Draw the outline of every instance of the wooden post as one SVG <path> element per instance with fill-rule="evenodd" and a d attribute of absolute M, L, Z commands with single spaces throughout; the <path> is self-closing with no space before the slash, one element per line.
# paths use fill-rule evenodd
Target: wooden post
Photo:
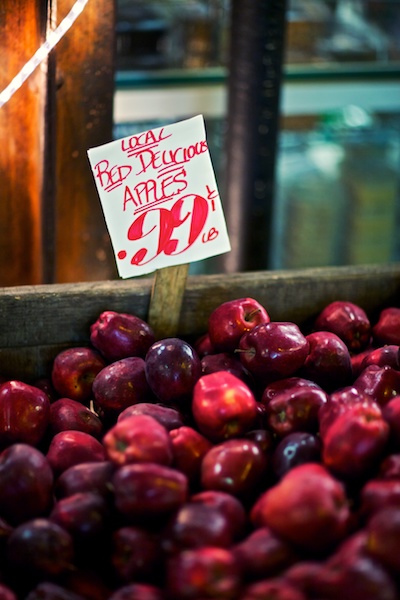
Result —
<path fill-rule="evenodd" d="M 116 277 L 116 271 L 110 241 L 86 154 L 88 148 L 112 141 L 112 111 L 114 84 L 115 2 L 108 0 L 90 0 L 82 13 L 50 55 L 0 110 L 0 128 L 2 143 L 0 154 L 0 286 L 106 279 Z M 0 46 L 3 50 L 0 65 L 0 90 L 4 89 L 44 41 L 48 24 L 51 16 L 57 25 L 73 6 L 75 0 L 2 0 L 0 10 Z"/>
<path fill-rule="evenodd" d="M 0 286 L 8 286 L 41 283 L 43 279 L 42 226 L 42 207 L 44 168 L 43 160 L 45 140 L 43 135 L 45 128 L 45 114 L 47 99 L 47 60 L 32 75 L 29 79 L 0 110 L 0 132 L 1 138 L 0 161 Z M 0 90 L 4 89 L 34 53 L 43 41 L 46 29 L 47 13 L 47 2 L 24 0 L 2 0 L 0 11 L 0 46 L 1 50 L 0 73 Z"/>

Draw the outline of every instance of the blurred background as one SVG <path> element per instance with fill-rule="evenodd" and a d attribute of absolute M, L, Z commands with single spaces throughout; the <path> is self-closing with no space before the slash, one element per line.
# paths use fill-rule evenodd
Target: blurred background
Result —
<path fill-rule="evenodd" d="M 387 262 L 400 259 L 399 211 L 400 133 L 400 0 L 288 0 L 286 17 L 273 202 L 268 215 L 268 229 L 262 230 L 266 242 L 249 259 L 251 264 L 270 269 Z M 231 1 L 227 0 L 166 0 L 160 1 L 118 0 L 117 23 L 117 64 L 114 115 L 114 134 L 116 138 L 202 112 L 205 117 L 210 148 L 222 199 L 224 195 L 224 157 L 227 110 L 227 89 L 232 49 L 229 45 Z M 213 272 L 221 267 L 212 260 L 192 266 L 196 272 Z"/>

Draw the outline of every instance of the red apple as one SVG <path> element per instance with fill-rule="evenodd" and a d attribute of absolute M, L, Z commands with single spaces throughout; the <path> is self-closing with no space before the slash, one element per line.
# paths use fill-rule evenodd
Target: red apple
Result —
<path fill-rule="evenodd" d="M 330 303 L 319 313 L 314 322 L 314 330 L 318 331 L 329 331 L 335 334 L 344 341 L 351 352 L 358 352 L 364 350 L 370 342 L 372 330 L 370 321 L 366 313 L 363 308 L 352 302 L 345 300 L 338 300 Z"/>
<path fill-rule="evenodd" d="M 240 338 L 244 333 L 252 330 L 256 325 L 269 322 L 270 318 L 265 308 L 256 300 L 252 298 L 245 297 L 232 300 L 222 303 L 213 310 L 209 316 L 208 325 L 208 333 L 214 352 L 231 352 L 238 348 Z"/>
<path fill-rule="evenodd" d="M 344 412 L 348 406 L 376 404 L 371 397 L 365 394 L 352 386 L 348 386 L 339 390 L 337 390 L 328 396 L 327 402 L 320 406 L 318 417 L 319 421 L 319 434 L 323 440 L 327 431 L 336 418 Z"/>
<path fill-rule="evenodd" d="M 108 365 L 98 373 L 93 383 L 93 394 L 96 408 L 100 408 L 107 415 L 113 415 L 116 419 L 120 412 L 129 406 L 141 402 L 146 402 L 149 398 L 150 392 L 145 373 L 145 363 L 143 359 L 139 357 L 129 357 L 114 362 Z"/>
<path fill-rule="evenodd" d="M 299 556 L 293 545 L 278 536 L 268 527 L 261 527 L 251 531 L 240 542 L 233 546 L 232 551 L 245 578 L 251 580 L 277 576 L 285 569 L 299 560 Z"/>
<path fill-rule="evenodd" d="M 222 352 L 220 353 L 208 354 L 201 359 L 202 373 L 204 375 L 220 371 L 226 371 L 230 372 L 237 377 L 245 382 L 249 385 L 252 383 L 250 374 L 249 373 L 242 364 L 237 356 L 227 352 Z"/>
<path fill-rule="evenodd" d="M 201 484 L 203 489 L 224 491 L 240 498 L 252 497 L 262 486 L 267 474 L 268 461 L 266 456 L 259 446 L 253 441 L 242 438 L 235 438 L 216 444 L 205 454 L 201 466 Z"/>
<path fill-rule="evenodd" d="M 142 414 L 143 415 L 133 415 L 119 421 L 107 431 L 103 439 L 103 443 L 108 459 L 119 466 L 131 463 L 144 462 L 150 462 L 168 466 L 172 463 L 173 455 L 171 439 L 166 428 L 151 416 Z"/>
<path fill-rule="evenodd" d="M 166 590 L 168 598 L 176 600 L 199 600 L 203 598 L 233 600 L 237 598 L 239 592 L 241 581 L 235 558 L 228 549 L 215 547 L 204 547 L 180 551 L 169 558 L 166 569 Z"/>
<path fill-rule="evenodd" d="M 388 506 L 372 515 L 366 526 L 367 534 L 367 550 L 369 554 L 391 572 L 398 577 L 400 570 L 400 555 L 399 551 L 400 545 L 400 506 Z"/>
<path fill-rule="evenodd" d="M 101 313 L 98 318 L 90 327 L 90 340 L 93 346 L 110 362 L 114 362 L 121 359 L 136 356 L 144 358 L 146 353 L 149 348 L 155 341 L 155 336 L 153 331 L 149 324 L 135 315 L 108 310 Z"/>
<path fill-rule="evenodd" d="M 384 458 L 380 464 L 379 471 L 379 477 L 386 479 L 395 479 L 400 478 L 400 453 L 389 454 Z"/>
<path fill-rule="evenodd" d="M 195 422 L 200 432 L 213 441 L 219 441 L 243 434 L 254 426 L 257 416 L 257 403 L 251 390 L 243 381 L 227 371 L 222 371 L 201 376 L 193 389 L 192 411 Z"/>
<path fill-rule="evenodd" d="M 177 469 L 185 474 L 191 485 L 197 485 L 199 481 L 200 475 L 201 463 L 203 458 L 206 453 L 213 445 L 208 439 L 192 427 L 186 426 L 182 426 L 172 430 L 169 433 L 172 444 L 172 452 L 173 456 L 172 465 Z"/>
<path fill-rule="evenodd" d="M 350 384 L 352 376 L 352 363 L 349 349 L 342 339 L 334 333 L 325 331 L 316 331 L 305 336 L 309 343 L 309 353 L 301 370 L 303 376 L 316 382 L 326 391 L 331 391 Z"/>
<path fill-rule="evenodd" d="M 383 479 L 375 478 L 367 481 L 363 486 L 360 492 L 360 512 L 363 518 L 370 518 L 371 515 L 389 506 L 395 506 L 400 507 L 400 480 L 393 479 Z"/>
<path fill-rule="evenodd" d="M 309 343 L 296 324 L 289 322 L 271 322 L 258 325 L 251 330 L 243 334 L 239 343 L 240 359 L 248 371 L 256 377 L 272 380 L 291 376 L 302 367 L 309 352 Z"/>
<path fill-rule="evenodd" d="M 213 347 L 208 333 L 204 333 L 199 337 L 195 340 L 193 346 L 199 357 L 202 358 L 206 355 L 216 353 Z"/>
<path fill-rule="evenodd" d="M 218 508 L 209 504 L 197 502 L 185 502 L 173 515 L 170 519 L 163 533 L 163 549 L 168 553 L 175 553 L 185 549 L 209 546 L 228 548 L 233 544 L 235 531 L 226 515 Z"/>
<path fill-rule="evenodd" d="M 321 458 L 321 443 L 320 438 L 313 434 L 306 432 L 294 432 L 288 434 L 279 441 L 272 454 L 271 462 L 273 471 L 276 477 L 280 479 L 291 469 L 296 466 L 309 462 L 320 462 Z"/>
<path fill-rule="evenodd" d="M 86 404 L 92 397 L 92 385 L 96 376 L 106 365 L 105 361 L 98 352 L 91 348 L 87 347 L 72 347 L 59 352 L 54 359 L 52 367 L 51 377 L 53 386 L 60 397 L 67 397 L 81 402 Z"/>
<path fill-rule="evenodd" d="M 115 505 L 118 511 L 125 517 L 137 519 L 148 517 L 163 516 L 177 510 L 188 498 L 188 482 L 185 475 L 173 468 L 152 463 L 136 463 L 119 467 L 112 478 L 112 484 L 114 489 Z"/>
<path fill-rule="evenodd" d="M 112 536 L 111 559 L 113 568 L 119 580 L 123 582 L 130 582 L 151 577 L 154 579 L 157 572 L 161 569 L 162 561 L 161 536 L 158 532 L 152 531 L 139 526 L 124 525 L 114 530 Z"/>
<path fill-rule="evenodd" d="M 47 459 L 41 451 L 27 444 L 20 443 L 11 445 L 0 454 L 0 515 L 12 525 L 17 525 L 32 518 L 46 515 L 53 505 L 53 472 Z"/>
<path fill-rule="evenodd" d="M 350 508 L 344 487 L 338 480 L 334 478 L 324 466 L 316 463 L 306 463 L 290 470 L 279 482 L 262 493 L 252 507 L 250 515 L 253 524 L 257 527 L 269 527 L 279 536 L 288 542 L 296 545 L 301 549 L 313 552 L 327 552 L 346 536 L 350 515 Z"/>
<path fill-rule="evenodd" d="M 47 581 L 41 582 L 30 591 L 25 600 L 85 600 L 82 596 L 78 595 L 65 587 L 53 582 Z M 4 598 L 0 595 L 1 600 L 7 600 L 6 596 Z"/>
<path fill-rule="evenodd" d="M 389 424 L 390 430 L 390 440 L 391 446 L 394 451 L 400 451 L 400 394 L 392 398 L 389 402 L 382 407 L 382 414 L 385 421 Z"/>
<path fill-rule="evenodd" d="M 17 380 L 13 380 L 3 383 L 0 389 L 0 447 L 4 447 L 17 442 L 29 444 L 36 447 L 43 439 L 50 421 L 50 401 L 46 393 L 38 388 Z"/>
<path fill-rule="evenodd" d="M 387 365 L 381 366 L 371 364 L 363 369 L 363 370 L 353 383 L 353 387 L 362 392 L 368 395 L 382 407 L 395 396 L 400 395 L 400 372 Z"/>
<path fill-rule="evenodd" d="M 245 587 L 243 592 L 240 596 L 241 600 L 264 600 L 268 598 L 272 598 L 278 600 L 307 600 L 306 596 L 290 582 L 281 577 L 277 577 L 266 579 L 260 579 L 260 580 L 249 584 Z"/>
<path fill-rule="evenodd" d="M 400 308 L 396 307 L 387 307 L 380 312 L 377 322 L 373 326 L 372 331 L 373 339 L 376 345 L 380 345 L 391 344 L 400 345 Z"/>
<path fill-rule="evenodd" d="M 151 584 L 145 583 L 131 583 L 117 589 L 109 596 L 108 600 L 165 600 L 165 595 L 161 589 Z"/>
<path fill-rule="evenodd" d="M 88 407 L 77 401 L 67 398 L 60 398 L 52 403 L 50 406 L 49 431 L 52 436 L 61 431 L 76 429 L 90 434 L 97 438 L 101 437 L 103 430 L 103 423 L 97 414 Z"/>
<path fill-rule="evenodd" d="M 201 374 L 201 362 L 199 357 L 191 345 L 179 338 L 167 338 L 156 342 L 150 347 L 146 355 L 145 362 L 145 371 L 148 384 L 156 397 L 162 402 L 168 404 L 178 404 L 190 399 L 194 387 Z"/>
<path fill-rule="evenodd" d="M 201 503 L 219 510 L 228 519 L 233 531 L 233 537 L 235 541 L 243 537 L 247 526 L 247 515 L 244 506 L 240 500 L 230 493 L 216 490 L 203 490 L 193 494 L 190 498 L 190 502 L 195 503 Z"/>
<path fill-rule="evenodd" d="M 54 472 L 57 477 L 68 468 L 74 465 L 85 462 L 100 461 L 107 460 L 106 452 L 104 446 L 98 439 L 91 435 L 82 431 L 72 430 L 66 430 L 58 433 L 51 439 L 46 456 L 49 463 Z"/>
<path fill-rule="evenodd" d="M 340 477 L 354 479 L 367 477 L 378 465 L 383 456 L 386 449 L 389 437 L 389 427 L 383 418 L 380 407 L 376 403 L 362 404 L 349 406 L 335 419 L 326 432 L 323 439 L 322 461 L 330 470 Z"/>
<path fill-rule="evenodd" d="M 278 437 L 283 437 L 288 434 L 296 431 L 311 432 L 317 432 L 318 428 L 318 416 L 321 406 L 327 402 L 328 396 L 326 392 L 316 384 L 312 382 L 307 383 L 307 380 L 301 380 L 298 385 L 291 383 L 299 378 L 287 378 L 272 383 L 264 390 L 262 401 L 265 406 L 266 412 L 266 419 L 269 429 L 275 433 Z M 282 385 L 289 380 L 289 386 Z"/>
<path fill-rule="evenodd" d="M 103 460 L 105 461 L 84 462 L 73 465 L 62 472 L 55 482 L 54 491 L 56 498 L 63 498 L 77 493 L 88 492 L 93 492 L 108 499 L 111 494 L 111 478 L 117 467 L 111 461 Z"/>
<path fill-rule="evenodd" d="M 150 416 L 155 419 L 169 431 L 180 427 L 184 425 L 183 416 L 179 410 L 170 406 L 159 404 L 152 402 L 142 402 L 126 407 L 118 416 L 117 420 L 119 421 L 130 416 L 142 414 Z"/>
<path fill-rule="evenodd" d="M 380 366 L 389 366 L 396 370 L 400 370 L 400 346 L 391 344 L 393 345 L 388 344 L 371 350 L 367 353 L 363 360 L 361 364 L 361 371 L 368 366 L 372 364 Z"/>

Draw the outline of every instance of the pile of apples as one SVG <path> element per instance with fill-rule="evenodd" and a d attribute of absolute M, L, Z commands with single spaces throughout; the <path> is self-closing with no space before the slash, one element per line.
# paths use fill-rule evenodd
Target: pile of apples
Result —
<path fill-rule="evenodd" d="M 90 326 L 88 346 L 68 348 L 55 355 L 51 372 L 37 382 L 3 379 L 0 385 L 0 600 L 338 600 L 399 600 L 400 587 L 400 307 L 386 307 L 372 320 L 361 307 L 343 299 L 328 304 L 303 331 L 296 323 L 272 321 L 266 308 L 253 298 L 239 298 L 219 305 L 209 316 L 208 329 L 201 338 L 189 341 L 178 337 L 157 340 L 150 325 L 135 315 L 106 310 Z"/>

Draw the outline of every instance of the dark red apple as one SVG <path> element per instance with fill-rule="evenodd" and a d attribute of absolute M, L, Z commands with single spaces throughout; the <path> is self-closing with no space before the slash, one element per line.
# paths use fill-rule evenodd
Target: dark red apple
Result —
<path fill-rule="evenodd" d="M 162 563 L 161 537 L 159 533 L 139 526 L 123 525 L 113 531 L 112 537 L 111 556 L 111 560 L 114 571 L 121 582 L 130 582 L 152 577 L 153 581 L 156 577 L 156 573 L 160 571 Z"/>
<path fill-rule="evenodd" d="M 399 551 L 400 545 L 400 506 L 388 506 L 377 512 L 370 518 L 366 526 L 367 534 L 367 550 L 370 555 L 379 562 L 392 573 L 398 577 L 400 570 L 400 555 Z"/>
<path fill-rule="evenodd" d="M 329 395 L 327 402 L 320 406 L 318 417 L 319 421 L 319 434 L 323 440 L 327 431 L 336 418 L 344 412 L 348 406 L 364 404 L 362 405 L 376 404 L 371 397 L 365 394 L 352 386 L 348 386 L 339 390 L 337 390 Z"/>
<path fill-rule="evenodd" d="M 68 468 L 74 465 L 85 462 L 100 461 L 108 460 L 104 446 L 98 439 L 91 435 L 82 431 L 72 430 L 66 430 L 55 434 L 51 440 L 47 452 L 46 457 L 53 471 L 57 477 Z"/>
<path fill-rule="evenodd" d="M 205 454 L 201 466 L 201 484 L 203 489 L 224 491 L 238 497 L 248 498 L 253 496 L 262 487 L 267 476 L 268 461 L 266 455 L 256 443 L 251 440 L 240 438 L 235 438 L 216 444 Z"/>
<path fill-rule="evenodd" d="M 379 469 L 379 477 L 386 479 L 400 479 L 400 453 L 393 453 L 387 455 L 380 464 Z"/>
<path fill-rule="evenodd" d="M 270 319 L 269 315 L 265 308 L 256 300 L 252 298 L 245 297 L 227 301 L 221 304 L 214 309 L 209 316 L 208 323 L 208 334 L 213 348 L 215 352 L 231 352 L 238 348 L 240 338 L 246 332 L 250 331 L 257 325 L 263 323 L 268 323 Z"/>
<path fill-rule="evenodd" d="M 347 346 L 342 339 L 334 333 L 325 331 L 316 331 L 305 336 L 309 343 L 309 353 L 301 370 L 304 377 L 312 380 L 318 384 L 325 390 L 329 392 L 348 385 L 351 383 L 352 375 L 352 364 L 350 352 Z"/>
<path fill-rule="evenodd" d="M 240 588 L 241 580 L 236 561 L 232 553 L 228 549 L 215 547 L 201 547 L 203 548 L 188 549 L 177 553 L 168 559 L 166 570 L 166 587 L 167 597 L 176 600 L 199 600 L 203 598 L 233 600 L 237 598 Z"/>
<path fill-rule="evenodd" d="M 377 322 L 373 325 L 372 332 L 373 340 L 376 345 L 380 345 L 391 344 L 400 345 L 400 308 L 396 307 L 387 307 L 380 312 Z"/>
<path fill-rule="evenodd" d="M 329 331 L 335 334 L 344 341 L 351 353 L 359 352 L 365 349 L 370 342 L 372 331 L 371 323 L 366 313 L 363 308 L 352 302 L 345 300 L 338 300 L 330 303 L 319 313 L 314 322 L 313 326 L 315 331 Z"/>
<path fill-rule="evenodd" d="M 363 403 L 347 406 L 343 412 L 335 419 L 326 432 L 323 439 L 322 460 L 326 467 L 338 476 L 349 479 L 366 478 L 378 465 L 383 456 L 386 449 L 389 437 L 389 426 L 383 418 L 381 410 L 377 403 L 367 403 Z"/>
<path fill-rule="evenodd" d="M 309 462 L 321 462 L 321 442 L 318 436 L 308 432 L 294 432 L 288 434 L 282 439 L 278 443 L 273 451 L 271 461 L 272 469 L 276 477 L 280 479 L 291 469 L 296 466 Z"/>
<path fill-rule="evenodd" d="M 40 389 L 18 380 L 11 380 L 2 384 L 0 391 L 0 447 L 5 447 L 14 443 L 19 442 L 37 446 L 43 439 L 49 424 L 50 416 L 50 401 L 46 393 Z"/>
<path fill-rule="evenodd" d="M 290 582 L 281 577 L 277 577 L 266 579 L 261 579 L 258 581 L 248 584 L 240 596 L 241 600 L 264 600 L 268 598 L 272 598 L 278 600 L 307 600 L 306 596 Z"/>
<path fill-rule="evenodd" d="M 231 494 L 226 492 L 215 490 L 202 490 L 192 495 L 190 498 L 190 503 L 199 503 L 204 504 L 220 511 L 228 519 L 233 531 L 233 538 L 235 541 L 243 537 L 248 523 L 246 511 L 243 504 L 238 498 Z"/>
<path fill-rule="evenodd" d="M 45 580 L 49 577 L 53 578 L 61 575 L 71 568 L 74 560 L 74 550 L 72 537 L 64 528 L 46 518 L 36 518 L 22 523 L 15 528 L 8 539 L 6 557 L 8 567 L 14 576 L 21 577 L 22 572 L 25 578 L 33 580 Z"/>
<path fill-rule="evenodd" d="M 172 443 L 172 452 L 173 458 L 172 463 L 173 467 L 182 472 L 186 475 L 190 484 L 198 484 L 200 475 L 201 463 L 203 458 L 206 453 L 213 445 L 208 439 L 195 429 L 184 425 L 170 431 L 169 435 Z"/>
<path fill-rule="evenodd" d="M 119 466 L 131 463 L 146 462 L 150 462 L 165 465 L 171 465 L 173 457 L 172 443 L 168 432 L 165 427 L 152 417 L 148 415 L 140 414 L 131 416 L 118 421 L 108 430 L 103 439 L 103 444 L 108 459 Z"/>
<path fill-rule="evenodd" d="M 296 324 L 289 322 L 270 322 L 257 325 L 251 330 L 243 334 L 239 343 L 239 353 L 240 359 L 248 371 L 256 377 L 272 380 L 291 376 L 302 367 L 309 352 L 309 343 Z"/>
<path fill-rule="evenodd" d="M 149 583 L 131 583 L 117 589 L 109 596 L 108 600 L 165 600 L 165 595 L 161 589 Z"/>
<path fill-rule="evenodd" d="M 152 463 L 138 463 L 125 465 L 117 469 L 112 479 L 112 483 L 114 490 L 115 507 L 124 517 L 137 519 L 169 514 L 176 510 L 188 499 L 188 481 L 185 475 L 173 468 Z"/>
<path fill-rule="evenodd" d="M 400 395 L 400 371 L 393 368 L 388 365 L 380 366 L 372 364 L 364 368 L 353 384 L 356 389 L 368 395 L 382 407 L 395 396 Z"/>
<path fill-rule="evenodd" d="M 281 384 L 288 379 L 279 380 L 281 386 L 276 382 L 270 384 L 264 391 L 261 402 L 265 405 L 268 428 L 281 438 L 291 433 L 298 431 L 317 433 L 319 422 L 318 418 L 320 407 L 328 401 L 328 394 L 320 387 L 312 382 L 308 385 L 303 381 L 298 385 L 291 385 L 285 386 Z"/>
<path fill-rule="evenodd" d="M 121 359 L 136 356 L 143 358 L 151 345 L 155 342 L 155 335 L 150 325 L 136 315 L 107 310 L 101 313 L 98 318 L 90 327 L 90 340 L 93 346 L 105 357 L 108 362 L 114 362 Z"/>
<path fill-rule="evenodd" d="M 85 600 L 85 598 L 58 584 L 50 581 L 39 582 L 30 592 L 24 600 Z M 7 598 L 0 595 L 1 600 L 7 600 Z"/>
<path fill-rule="evenodd" d="M 371 346 L 367 346 L 365 350 L 352 354 L 351 355 L 352 370 L 353 376 L 353 381 L 361 373 L 364 368 L 363 364 L 364 360 L 375 348 Z"/>
<path fill-rule="evenodd" d="M 306 463 L 290 470 L 279 482 L 262 493 L 253 505 L 250 514 L 251 520 L 256 527 L 270 527 L 278 536 L 306 551 L 317 552 L 327 552 L 346 536 L 350 517 L 350 508 L 344 487 L 338 480 L 333 477 L 323 465 L 315 463 Z"/>
<path fill-rule="evenodd" d="M 220 371 L 227 371 L 231 373 L 248 384 L 249 385 L 252 383 L 251 378 L 249 373 L 242 364 L 237 356 L 227 352 L 222 352 L 220 353 L 208 354 L 201 359 L 202 373 L 204 375 Z"/>
<path fill-rule="evenodd" d="M 105 461 L 85 462 L 76 464 L 66 469 L 60 474 L 55 483 L 54 492 L 57 498 L 61 498 L 84 492 L 93 492 L 109 499 L 111 492 L 111 479 L 117 467 L 111 461 L 103 460 Z"/>
<path fill-rule="evenodd" d="M 396 370 L 400 370 L 400 346 L 391 344 L 393 345 L 387 344 L 389 345 L 382 346 L 369 351 L 364 358 L 361 364 L 361 371 L 368 366 L 372 364 L 380 366 L 389 366 Z"/>
<path fill-rule="evenodd" d="M 252 580 L 275 576 L 279 574 L 285 569 L 299 560 L 299 556 L 293 545 L 278 536 L 268 527 L 261 527 L 251 531 L 241 541 L 232 547 L 232 551 L 245 578 Z"/>
<path fill-rule="evenodd" d="M 52 367 L 51 378 L 53 386 L 60 397 L 67 397 L 81 402 L 86 404 L 92 397 L 92 384 L 97 374 L 106 366 L 106 362 L 102 356 L 94 349 L 87 347 L 72 347 L 59 352 L 54 359 Z"/>
<path fill-rule="evenodd" d="M 46 515 L 53 505 L 53 485 L 54 479 L 52 469 L 45 455 L 37 449 L 27 444 L 13 444 L 4 450 L 0 455 L 0 515 L 12 525 L 17 525 L 32 518 Z"/>
<path fill-rule="evenodd" d="M 400 394 L 392 398 L 389 402 L 382 407 L 382 413 L 383 417 L 388 424 L 390 428 L 390 440 L 391 446 L 393 451 L 400 451 Z"/>
<path fill-rule="evenodd" d="M 370 518 L 371 515 L 389 506 L 395 506 L 400 507 L 400 480 L 392 479 L 384 479 L 374 478 L 367 481 L 363 486 L 360 492 L 359 498 L 360 506 L 360 512 L 363 518 Z"/>
<path fill-rule="evenodd" d="M 163 532 L 163 549 L 168 553 L 174 553 L 185 549 L 209 546 L 228 548 L 233 544 L 234 538 L 234 530 L 227 516 L 218 508 L 205 503 L 195 502 L 186 502 L 173 514 Z"/>
<path fill-rule="evenodd" d="M 193 389 L 192 411 L 195 422 L 200 432 L 213 441 L 218 441 L 242 435 L 254 426 L 257 416 L 257 404 L 252 391 L 243 381 L 227 371 L 222 371 L 201 376 Z"/>
<path fill-rule="evenodd" d="M 182 413 L 176 408 L 152 402 L 142 402 L 126 407 L 118 416 L 117 420 L 119 421 L 127 417 L 140 414 L 148 415 L 155 419 L 169 431 L 180 427 L 184 425 L 184 419 Z"/>
<path fill-rule="evenodd" d="M 191 345 L 179 338 L 167 338 L 156 342 L 151 346 L 146 355 L 145 362 L 145 371 L 148 384 L 155 395 L 161 402 L 168 404 L 172 403 L 174 404 L 190 399 L 194 387 L 201 374 L 201 362 L 199 357 Z"/>
<path fill-rule="evenodd" d="M 61 431 L 68 430 L 76 430 L 83 431 L 99 439 L 103 432 L 103 424 L 99 416 L 88 407 L 77 401 L 67 398 L 60 398 L 52 403 L 50 406 L 49 431 L 52 436 Z"/>
<path fill-rule="evenodd" d="M 137 357 L 129 357 L 114 362 L 108 365 L 97 374 L 93 383 L 93 394 L 96 408 L 99 407 L 107 415 L 113 415 L 116 419 L 120 412 L 129 406 L 141 402 L 146 402 L 151 396 L 145 373 L 145 364 L 144 359 Z"/>
<path fill-rule="evenodd" d="M 204 333 L 199 337 L 195 340 L 193 346 L 199 357 L 201 358 L 209 354 L 213 354 L 215 351 L 213 347 L 208 333 Z"/>

